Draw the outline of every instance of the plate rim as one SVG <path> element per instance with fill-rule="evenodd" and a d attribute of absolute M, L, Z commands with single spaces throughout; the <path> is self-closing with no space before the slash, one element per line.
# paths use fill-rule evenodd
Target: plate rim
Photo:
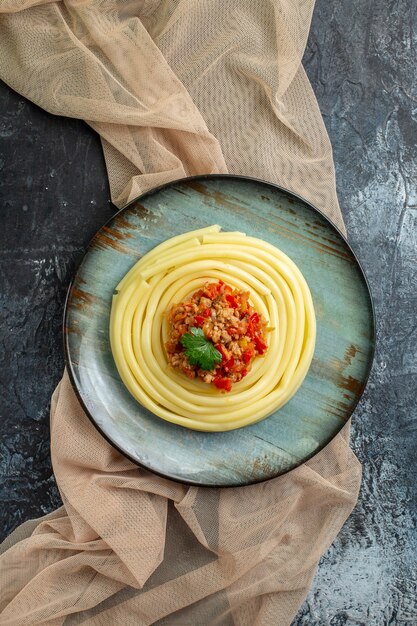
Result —
<path fill-rule="evenodd" d="M 229 489 L 242 487 L 262 483 L 287 474 L 298 468 L 316 456 L 339 435 L 342 429 L 352 417 L 367 387 L 374 362 L 376 347 L 376 315 L 374 301 L 369 281 L 354 249 L 342 232 L 327 215 L 304 197 L 278 184 L 255 177 L 236 174 L 217 173 L 219 174 L 205 174 L 183 177 L 168 182 L 153 188 L 141 194 L 116 211 L 95 233 L 88 243 L 71 277 L 66 294 L 63 316 L 63 343 L 65 367 L 68 373 L 71 385 L 82 408 L 89 420 L 100 434 L 112 447 L 138 467 L 158 476 L 182 484 L 196 487 Z M 213 180 L 215 179 L 231 179 L 259 183 L 279 191 L 304 203 L 321 216 L 339 236 L 351 252 L 365 284 L 369 297 L 372 327 L 371 344 L 368 363 L 362 389 L 352 404 L 347 420 L 343 423 L 339 430 L 309 455 L 289 469 L 279 473 L 260 479 L 246 481 L 239 484 L 205 484 L 196 480 L 180 478 L 172 475 L 168 475 L 150 468 L 127 453 L 105 433 L 96 421 L 85 403 L 77 384 L 70 356 L 68 322 L 70 296 L 77 275 L 99 232 L 108 225 L 121 213 L 135 203 L 156 194 L 165 189 L 183 183 L 198 181 Z"/>

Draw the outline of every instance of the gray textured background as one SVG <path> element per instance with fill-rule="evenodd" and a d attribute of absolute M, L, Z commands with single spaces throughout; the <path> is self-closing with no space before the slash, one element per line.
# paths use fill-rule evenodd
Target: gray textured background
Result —
<path fill-rule="evenodd" d="M 378 342 L 374 369 L 364 397 L 355 414 L 351 444 L 363 464 L 363 482 L 358 505 L 327 554 L 322 558 L 315 583 L 293 626 L 319 625 L 330 626 L 417 625 L 416 585 L 417 545 L 416 531 L 417 327 L 417 56 L 416 0 L 357 0 L 334 2 L 318 0 L 304 61 L 333 144 L 339 196 L 352 245 L 359 256 L 370 281 L 376 306 Z M 83 122 L 50 116 L 0 83 L 0 203 L 3 228 L 0 235 L 1 319 L 0 493 L 2 538 L 25 519 L 37 517 L 61 504 L 50 466 L 48 414 L 49 398 L 62 372 L 61 320 L 67 285 L 89 239 L 113 213 L 99 139 Z"/>

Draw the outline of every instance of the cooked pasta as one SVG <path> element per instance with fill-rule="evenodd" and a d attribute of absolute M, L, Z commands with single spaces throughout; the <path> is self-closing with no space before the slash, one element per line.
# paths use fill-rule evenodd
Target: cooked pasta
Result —
<path fill-rule="evenodd" d="M 227 431 L 255 423 L 281 408 L 295 393 L 305 378 L 313 356 L 316 336 L 316 321 L 310 290 L 300 271 L 290 258 L 271 244 L 239 232 L 220 232 L 220 226 L 214 225 L 169 239 L 142 257 L 121 280 L 113 297 L 110 324 L 110 337 L 112 352 L 120 377 L 134 398 L 155 415 L 175 424 L 201 431 Z M 169 366 L 165 348 L 168 335 L 167 311 L 172 304 L 183 300 L 201 286 L 202 282 L 220 280 L 237 289 L 250 292 L 250 301 L 266 320 L 270 331 L 266 334 L 268 346 L 265 356 L 256 360 L 250 372 L 226 394 L 197 379 L 193 380 Z"/>

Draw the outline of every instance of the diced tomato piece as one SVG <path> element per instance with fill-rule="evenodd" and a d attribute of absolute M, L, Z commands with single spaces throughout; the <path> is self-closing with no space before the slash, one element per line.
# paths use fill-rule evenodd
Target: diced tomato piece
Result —
<path fill-rule="evenodd" d="M 259 324 L 260 318 L 258 313 L 256 312 L 250 316 L 250 320 L 254 325 Z"/>
<path fill-rule="evenodd" d="M 211 311 L 208 307 L 201 312 L 202 317 L 209 318 L 211 315 Z"/>
<path fill-rule="evenodd" d="M 232 357 L 226 361 L 223 365 L 223 368 L 225 372 L 229 372 L 233 367 L 235 363 L 234 357 Z"/>
<path fill-rule="evenodd" d="M 221 291 L 224 283 L 220 282 L 216 282 L 218 283 L 209 283 L 205 289 L 205 290 L 203 295 L 213 300 Z"/>
<path fill-rule="evenodd" d="M 254 325 L 250 319 L 247 326 L 247 331 L 246 331 L 250 338 L 253 339 L 254 336 L 256 331 Z"/>
<path fill-rule="evenodd" d="M 248 372 L 248 370 L 247 369 L 243 369 L 242 368 L 241 373 L 242 378 L 246 376 Z"/>
<path fill-rule="evenodd" d="M 231 307 L 235 309 L 238 308 L 239 305 L 236 298 L 234 296 L 227 294 L 225 297 L 226 300 Z"/>
<path fill-rule="evenodd" d="M 254 356 L 254 352 L 253 349 L 249 348 L 248 348 L 243 352 L 242 357 L 242 359 L 245 364 L 247 364 L 252 360 Z"/>
<path fill-rule="evenodd" d="M 228 392 L 232 389 L 232 382 L 229 378 L 225 378 L 219 375 L 214 378 L 214 385 L 219 389 L 223 389 Z"/>
<path fill-rule="evenodd" d="M 228 354 L 226 353 L 222 344 L 215 344 L 215 348 L 221 353 L 222 357 L 222 363 L 220 364 L 224 365 L 229 359 Z"/>
<path fill-rule="evenodd" d="M 255 345 L 257 350 L 259 354 L 264 354 L 267 348 L 267 344 L 257 335 L 255 335 L 254 340 Z"/>
<path fill-rule="evenodd" d="M 213 300 L 220 292 L 222 288 L 222 286 L 218 283 L 210 283 L 206 289 L 206 292 L 208 292 L 208 297 Z"/>
<path fill-rule="evenodd" d="M 202 327 L 206 320 L 202 315 L 196 315 L 194 318 L 194 324 L 199 327 Z"/>
<path fill-rule="evenodd" d="M 226 294 L 231 294 L 233 290 L 229 285 L 225 284 L 223 287 L 223 292 Z"/>

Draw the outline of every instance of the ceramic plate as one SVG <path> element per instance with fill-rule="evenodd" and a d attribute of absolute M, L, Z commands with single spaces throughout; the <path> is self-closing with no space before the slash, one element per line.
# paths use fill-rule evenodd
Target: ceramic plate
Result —
<path fill-rule="evenodd" d="M 235 176 L 214 175 L 184 179 L 164 186 L 144 195 L 117 213 L 93 238 L 69 289 L 64 322 L 66 360 L 72 383 L 88 416 L 110 443 L 137 464 L 171 479 L 202 486 L 236 486 L 259 482 L 284 473 L 306 461 L 324 447 L 341 429 L 351 415 L 362 393 L 370 370 L 374 348 L 374 314 L 368 286 L 353 252 L 343 237 L 317 209 L 289 192 L 266 182 Z M 296 395 L 282 409 L 260 422 L 238 430 L 213 434 L 193 431 L 166 422 L 144 409 L 127 391 L 117 373 L 109 343 L 109 318 L 112 295 L 116 285 L 138 258 L 166 239 L 210 224 L 220 224 L 223 230 L 238 230 L 271 243 L 291 257 L 303 273 L 312 293 L 317 319 L 317 338 L 315 354 L 308 375 Z"/>

